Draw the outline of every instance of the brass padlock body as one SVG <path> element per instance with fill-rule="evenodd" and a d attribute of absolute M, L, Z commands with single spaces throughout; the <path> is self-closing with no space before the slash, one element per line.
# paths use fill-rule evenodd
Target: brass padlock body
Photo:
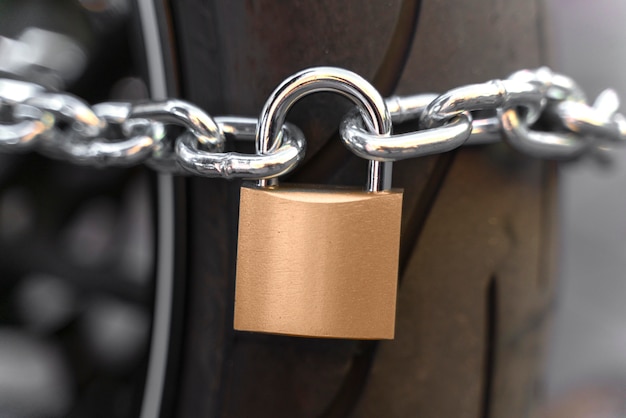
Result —
<path fill-rule="evenodd" d="M 364 339 L 390 339 L 394 337 L 402 195 L 400 190 L 371 193 L 349 188 L 325 188 L 282 185 L 276 188 L 241 187 L 234 325 L 235 329 L 240 330 L 313 337 Z"/>

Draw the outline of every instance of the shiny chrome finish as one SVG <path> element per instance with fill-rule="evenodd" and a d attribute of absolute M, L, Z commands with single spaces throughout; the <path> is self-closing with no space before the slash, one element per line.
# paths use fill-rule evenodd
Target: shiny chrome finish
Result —
<path fill-rule="evenodd" d="M 429 104 L 439 97 L 439 94 L 428 93 L 409 96 L 393 96 L 385 100 L 391 113 L 392 121 L 399 124 L 416 120 L 418 120 Z M 488 144 L 500 141 L 502 137 L 502 132 L 499 119 L 495 117 L 485 118 L 472 121 L 472 128 L 470 137 L 462 145 L 481 145 Z"/>
<path fill-rule="evenodd" d="M 135 165 L 147 159 L 151 155 L 154 140 L 146 135 L 131 138 L 120 142 L 110 142 L 99 140 L 92 141 L 68 140 L 59 140 L 57 136 L 52 142 L 46 141 L 44 144 L 45 153 L 53 157 L 69 161 L 76 164 L 88 165 L 97 167 L 120 166 L 130 166 Z"/>
<path fill-rule="evenodd" d="M 484 118 L 472 121 L 472 132 L 469 138 L 464 145 L 486 145 L 502 141 L 502 130 L 500 121 L 498 117 L 490 117 L 488 118 Z"/>
<path fill-rule="evenodd" d="M 393 96 L 384 100 L 390 112 L 393 123 L 399 124 L 410 121 L 419 119 L 421 115 L 428 106 L 432 102 L 439 97 L 439 94 L 431 93 L 425 93 L 427 94 L 422 94 L 407 96 Z"/>
<path fill-rule="evenodd" d="M 561 74 L 555 73 L 547 67 L 541 67 L 532 71 L 527 69 L 517 71 L 509 76 L 509 80 L 512 80 L 531 83 L 537 85 L 544 93 L 547 99 L 560 101 L 564 100 L 585 101 L 586 97 L 579 85 L 571 78 Z"/>
<path fill-rule="evenodd" d="M 584 103 L 565 101 L 554 105 L 554 112 L 569 130 L 582 136 L 589 136 L 614 141 L 618 141 L 622 139 L 618 124 L 613 120 L 612 116 L 596 110 L 592 107 Z"/>
<path fill-rule="evenodd" d="M 342 134 L 347 146 L 361 157 L 369 153 L 373 158 L 386 159 L 402 159 L 448 151 L 464 144 L 474 145 L 491 143 L 500 140 L 502 131 L 499 119 L 494 117 L 473 120 L 469 129 L 470 134 L 465 134 L 465 127 L 472 119 L 468 112 L 480 110 L 491 110 L 495 112 L 501 107 L 526 107 L 528 120 L 537 120 L 544 105 L 544 94 L 537 82 L 508 80 L 494 80 L 486 83 L 466 86 L 452 90 L 442 95 L 427 94 L 404 97 L 395 96 L 387 99 L 393 121 L 399 123 L 419 119 L 424 126 L 431 129 L 442 127 L 436 131 L 419 131 L 392 137 L 398 143 L 386 147 L 379 143 L 381 138 L 363 131 L 355 120 L 346 121 Z M 399 149 L 403 147 L 413 148 L 413 152 Z M 452 122 L 450 127 L 447 122 Z"/>
<path fill-rule="evenodd" d="M 107 122 L 116 124 L 121 126 L 128 121 L 128 120 L 133 108 L 132 104 L 124 102 L 103 102 L 105 103 L 100 103 L 93 106 L 93 110 L 96 115 L 102 118 L 105 118 Z"/>
<path fill-rule="evenodd" d="M 215 117 L 214 119 L 223 134 L 228 138 L 240 141 L 255 141 L 256 137 L 257 123 L 257 119 L 251 118 L 231 116 L 224 116 L 220 117 Z"/>
<path fill-rule="evenodd" d="M 593 108 L 605 114 L 614 114 L 618 113 L 620 105 L 620 101 L 619 97 L 617 93 L 614 89 L 609 88 L 602 91 L 598 96 L 594 102 Z"/>
<path fill-rule="evenodd" d="M 33 120 L 27 121 L 22 121 L 9 125 L 0 125 L 0 150 L 11 152 L 16 152 L 30 150 L 34 145 L 36 138 L 51 129 L 53 125 L 51 117 L 40 121 Z"/>
<path fill-rule="evenodd" d="M 626 119 L 618 113 L 619 99 L 613 90 L 603 91 L 592 108 L 585 104 L 583 92 L 573 80 L 544 68 L 518 71 L 507 80 L 466 86 L 452 90 L 442 95 L 428 94 L 383 99 L 369 83 L 354 73 L 340 69 L 321 67 L 302 71 L 283 82 L 270 97 L 261 115 L 260 123 L 250 118 L 228 117 L 213 118 L 192 104 L 175 99 L 134 105 L 127 103 L 101 103 L 92 108 L 76 97 L 61 93 L 52 93 L 37 84 L 0 78 L 0 106 L 6 108 L 5 118 L 0 124 L 0 150 L 11 152 L 36 148 L 52 156 L 84 164 L 103 165 L 129 165 L 143 162 L 160 172 L 231 178 L 236 177 L 261 179 L 261 185 L 276 182 L 275 177 L 292 170 L 303 158 L 305 142 L 301 132 L 294 127 L 282 127 L 286 114 L 294 103 L 305 95 L 320 91 L 337 92 L 357 104 L 358 111 L 350 113 L 341 124 L 342 138 L 350 150 L 371 161 L 367 189 L 371 191 L 388 189 L 391 179 L 391 161 L 445 152 L 465 144 L 485 144 L 500 140 L 502 136 L 516 148 L 539 157 L 568 158 L 579 155 L 592 146 L 624 142 L 626 138 Z M 257 155 L 221 153 L 226 140 L 257 140 Z M 402 123 L 419 119 L 428 129 L 390 136 L 391 122 Z M 530 129 L 541 111 L 550 132 L 537 132 Z M 169 137 L 165 127 L 168 123 L 179 125 L 186 129 L 180 137 Z M 491 110 L 499 116 L 471 120 L 471 111 Z M 121 132 L 122 139 L 112 137 Z"/>
<path fill-rule="evenodd" d="M 626 139 L 626 134 L 624 121 L 624 117 L 616 112 L 619 107 L 619 100 L 614 90 L 609 89 L 602 92 L 596 100 L 593 107 L 581 102 L 569 101 L 564 101 L 559 103 L 554 106 L 554 112 L 562 123 L 572 132 L 584 136 L 589 136 L 595 138 L 613 142 L 624 142 Z"/>
<path fill-rule="evenodd" d="M 38 111 L 38 117 L 28 120 L 20 120 L 14 123 L 6 123 L 0 124 L 0 149 L 5 150 L 10 152 L 30 149 L 34 144 L 37 137 L 52 128 L 54 120 L 50 117 L 45 117 L 42 113 Z M 44 88 L 36 84 L 7 79 L 0 79 L 0 107 L 8 107 L 12 109 L 13 119 L 19 119 L 19 115 L 15 115 L 16 106 L 44 92 Z"/>
<path fill-rule="evenodd" d="M 93 107 L 93 114 L 105 127 L 96 138 L 84 138 L 81 131 L 76 132 L 71 129 L 63 132 L 58 132 L 48 137 L 40 143 L 43 152 L 55 158 L 63 159 L 78 164 L 91 165 L 99 167 L 110 166 L 130 166 L 144 161 L 151 156 L 155 141 L 145 128 L 143 134 L 139 134 L 118 140 L 105 139 L 106 129 L 113 125 L 123 125 L 130 110 L 130 106 L 125 103 L 104 103 Z"/>
<path fill-rule="evenodd" d="M 44 88 L 36 84 L 5 79 L 0 79 L 0 105 L 10 107 L 16 122 L 0 124 L 0 149 L 13 152 L 38 146 L 40 151 L 54 158 L 67 160 L 75 163 L 99 166 L 127 166 L 143 162 L 161 172 L 181 174 L 193 173 L 197 175 L 254 178 L 272 177 L 291 171 L 304 155 L 305 143 L 303 135 L 296 127 L 287 126 L 280 132 L 285 142 L 277 151 L 264 156 L 220 153 L 227 137 L 233 140 L 255 140 L 257 120 L 249 118 L 225 117 L 214 119 L 195 106 L 179 100 L 168 100 L 137 105 L 109 102 L 97 104 L 92 108 L 78 98 L 65 94 L 47 92 Z M 177 124 L 187 129 L 179 138 L 166 137 L 165 124 Z M 118 126 L 123 138 L 113 138 L 112 128 Z M 68 126 L 61 129 L 57 126 L 60 121 L 66 122 Z M 184 157 L 175 152 L 178 144 Z"/>
<path fill-rule="evenodd" d="M 546 110 L 548 114 L 555 116 L 570 132 L 542 132 L 529 129 L 528 122 L 521 118 L 515 109 L 502 110 L 499 115 L 506 141 L 520 151 L 542 158 L 565 159 L 577 157 L 585 152 L 600 140 L 615 142 L 622 142 L 626 137 L 626 121 L 622 115 L 617 113 L 620 101 L 612 90 L 604 91 L 598 98 L 592 108 L 584 103 L 584 95 L 575 82 L 567 77 L 554 74 L 545 69 L 541 69 L 536 72 L 542 71 L 551 77 L 546 84 L 551 101 Z M 519 72 L 512 75 L 517 77 L 529 75 Z"/>
<path fill-rule="evenodd" d="M 384 100 L 378 91 L 367 81 L 355 73 L 342 69 L 331 67 L 317 67 L 302 71 L 288 78 L 279 85 L 269 97 L 260 115 L 257 130 L 257 154 L 266 155 L 276 150 L 280 145 L 279 132 L 284 123 L 287 113 L 296 102 L 305 96 L 317 92 L 333 92 L 338 93 L 351 100 L 366 116 L 366 122 L 369 130 L 383 136 L 388 136 L 391 132 L 391 117 Z M 366 187 L 368 191 L 388 190 L 391 186 L 391 176 L 385 176 L 385 163 L 370 160 L 369 167 L 368 181 Z M 258 182 L 259 186 L 266 186 L 276 184 L 276 179 L 263 179 Z"/>
<path fill-rule="evenodd" d="M 362 158 L 377 159 L 381 161 L 392 161 L 431 155 L 449 151 L 463 145 L 471 135 L 472 131 L 471 117 L 466 113 L 459 114 L 444 126 L 436 128 L 412 132 L 388 137 L 370 133 L 365 128 L 363 119 L 358 111 L 353 111 L 341 122 L 340 131 L 343 140 L 350 150 Z"/>
<path fill-rule="evenodd" d="M 68 94 L 52 93 L 43 93 L 24 101 L 24 105 L 40 110 L 51 115 L 56 119 L 63 120 L 70 124 L 71 128 L 82 136 L 88 138 L 99 136 L 106 126 L 105 122 L 99 118 L 85 102 L 78 98 Z M 50 132 L 60 140 L 67 134 L 56 128 Z M 23 113 L 21 116 L 26 117 Z"/>
<path fill-rule="evenodd" d="M 4 102 L 12 104 L 21 103 L 42 93 L 46 90 L 43 87 L 34 83 L 8 79 L 0 78 L 0 97 Z"/>
<path fill-rule="evenodd" d="M 124 138 L 112 140 L 121 147 L 126 143 L 138 142 L 142 136 L 145 140 L 140 143 L 145 146 L 128 156 L 129 160 L 134 159 L 138 162 L 145 160 L 147 165 L 156 170 L 172 174 L 182 172 L 177 164 L 172 142 L 166 135 L 165 124 L 152 119 L 132 117 L 136 109 L 131 103 L 109 102 L 94 105 L 94 110 L 98 116 L 106 120 L 109 126 L 115 125 L 120 128 Z M 152 140 L 149 146 L 147 139 Z"/>
<path fill-rule="evenodd" d="M 524 120 L 520 117 L 515 109 L 508 109 L 501 112 L 500 118 L 503 130 L 508 143 L 518 150 L 533 156 L 541 158 L 554 159 L 564 159 L 575 158 L 581 154 L 592 144 L 573 134 L 544 132 L 530 130 Z"/>
<path fill-rule="evenodd" d="M 180 166 L 188 173 L 206 177 L 219 177 L 229 179 L 235 178 L 252 179 L 273 178 L 288 173 L 303 159 L 305 152 L 305 141 L 304 136 L 300 130 L 291 124 L 284 124 L 279 136 L 280 146 L 268 154 L 254 155 L 231 152 L 227 153 L 214 153 L 201 150 L 193 137 L 188 135 L 181 138 L 176 147 L 176 152 Z M 256 119 L 235 118 L 231 119 L 222 116 L 219 123 L 222 128 L 236 139 L 250 140 L 250 132 L 256 128 Z"/>
<path fill-rule="evenodd" d="M 501 108 L 523 107 L 527 109 L 528 118 L 533 121 L 537 119 L 544 105 L 544 96 L 540 88 L 536 85 L 531 83 L 512 80 L 494 80 L 484 83 L 465 86 L 448 91 L 429 104 L 420 117 L 421 125 L 427 128 L 431 128 L 443 125 L 452 118 L 460 113 L 482 110 L 491 110 L 495 111 Z"/>
<path fill-rule="evenodd" d="M 580 155 L 590 147 L 591 143 L 573 134 L 567 133 L 558 133 L 534 131 L 528 128 L 532 121 L 521 118 L 516 109 L 511 108 L 498 110 L 502 130 L 508 143 L 518 150 L 540 158 L 557 159 L 563 159 L 574 158 Z M 566 77 L 558 76 L 545 67 L 533 71 L 523 70 L 512 74 L 509 79 L 520 80 L 539 86 L 543 93 L 553 101 L 570 100 L 575 103 L 585 99 L 583 93 L 572 80 Z"/>
<path fill-rule="evenodd" d="M 224 138 L 215 121 L 201 109 L 185 101 L 174 99 L 164 101 L 139 104 L 134 106 L 128 119 L 147 119 L 164 123 L 179 124 L 189 130 L 196 138 L 199 143 L 209 151 L 218 152 L 222 151 L 224 146 Z"/>

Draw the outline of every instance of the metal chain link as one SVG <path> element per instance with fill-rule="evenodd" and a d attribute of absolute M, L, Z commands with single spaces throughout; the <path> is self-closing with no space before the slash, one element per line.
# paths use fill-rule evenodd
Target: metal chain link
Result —
<path fill-rule="evenodd" d="M 273 178 L 289 172 L 303 159 L 306 146 L 304 135 L 298 128 L 287 123 L 282 126 L 271 148 L 255 154 L 224 152 L 226 141 L 254 141 L 257 136 L 257 119 L 236 117 L 212 117 L 193 104 L 177 99 L 136 104 L 107 102 L 90 107 L 86 102 L 70 94 L 51 92 L 34 83 L 0 78 L 0 152 L 19 152 L 36 150 L 48 156 L 76 163 L 98 166 L 129 166 L 144 163 L 157 171 L 211 177 L 255 179 Z M 518 71 L 505 80 L 493 80 L 485 83 L 462 86 L 442 94 L 422 94 L 411 96 L 394 96 L 385 100 L 393 123 L 418 122 L 419 129 L 406 133 L 391 135 L 375 133 L 370 119 L 359 108 L 349 113 L 341 123 L 340 132 L 345 145 L 358 156 L 375 161 L 392 161 L 446 152 L 464 145 L 493 143 L 503 139 L 517 150 L 539 158 L 562 159 L 577 157 L 596 146 L 626 141 L 626 119 L 618 113 L 619 99 L 613 89 L 602 92 L 592 106 L 587 104 L 581 89 L 573 80 L 544 68 Z"/>
<path fill-rule="evenodd" d="M 439 95 L 429 94 L 405 97 L 394 96 L 386 100 L 394 122 L 405 122 L 419 119 L 422 130 L 394 136 L 391 141 L 364 130 L 363 121 L 354 113 L 350 114 L 343 123 L 341 128 L 344 141 L 356 153 L 364 158 L 397 159 L 411 158 L 449 151 L 463 145 L 492 143 L 503 139 L 517 150 L 539 158 L 564 159 L 576 157 L 600 142 L 620 143 L 626 140 L 625 119 L 618 112 L 619 100 L 614 90 L 608 89 L 601 93 L 593 106 L 587 105 L 581 89 L 572 79 L 543 67 L 536 70 L 522 70 L 513 74 L 506 80 L 495 80 L 484 83 L 460 87 Z M 546 119 L 552 131 L 546 132 L 530 129 L 540 119 Z M 492 117 L 477 119 L 473 118 L 471 112 L 492 112 Z"/>

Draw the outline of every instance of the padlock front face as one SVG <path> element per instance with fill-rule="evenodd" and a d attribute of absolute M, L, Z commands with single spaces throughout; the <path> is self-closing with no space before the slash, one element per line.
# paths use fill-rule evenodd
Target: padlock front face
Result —
<path fill-rule="evenodd" d="M 396 190 L 377 193 L 370 193 L 347 188 L 331 188 L 303 187 L 288 185 L 273 189 L 252 187 L 241 187 L 234 326 L 238 330 L 316 337 L 366 339 L 392 339 L 394 335 L 402 196 L 402 192 Z"/>

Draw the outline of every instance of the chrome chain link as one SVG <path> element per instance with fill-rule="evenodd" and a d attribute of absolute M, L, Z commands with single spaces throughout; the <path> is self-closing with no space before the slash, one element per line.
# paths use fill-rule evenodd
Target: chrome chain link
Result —
<path fill-rule="evenodd" d="M 298 128 L 284 121 L 285 114 L 278 115 L 282 126 L 270 148 L 258 150 L 256 155 L 224 151 L 227 141 L 254 141 L 257 136 L 257 119 L 237 117 L 212 117 L 195 105 L 176 99 L 157 102 L 135 103 L 106 102 L 91 106 L 71 94 L 52 92 L 34 83 L 0 78 L 0 152 L 20 152 L 36 150 L 50 157 L 93 166 L 129 166 L 143 163 L 160 172 L 225 178 L 270 179 L 289 172 L 304 158 L 306 143 L 304 136 Z M 554 159 L 574 158 L 598 146 L 626 141 L 626 119 L 618 113 L 619 101 L 616 93 L 609 89 L 601 93 L 593 105 L 588 105 L 580 88 L 572 79 L 544 68 L 518 71 L 507 79 L 463 86 L 441 94 L 421 94 L 410 96 L 394 96 L 384 100 L 394 124 L 417 123 L 418 129 L 402 134 L 377 133 L 362 109 L 355 109 L 342 120 L 340 131 L 344 144 L 358 156 L 374 161 L 393 161 L 447 152 L 464 145 L 493 143 L 503 139 L 515 149 L 535 157 Z M 313 84 L 311 91 L 319 91 Z"/>

